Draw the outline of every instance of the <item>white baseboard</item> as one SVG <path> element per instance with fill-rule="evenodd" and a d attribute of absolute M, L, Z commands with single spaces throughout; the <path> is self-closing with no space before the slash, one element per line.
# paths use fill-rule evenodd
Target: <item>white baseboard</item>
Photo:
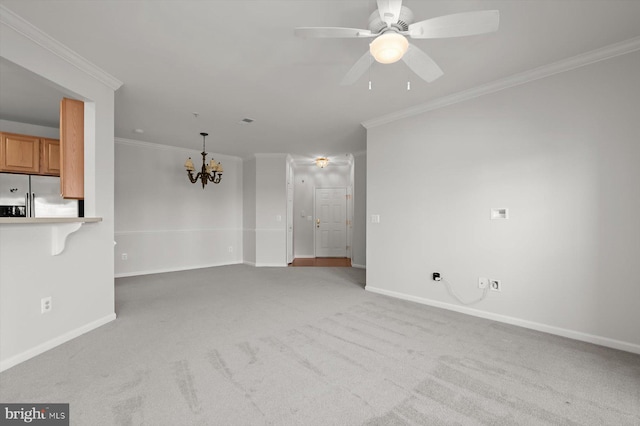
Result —
<path fill-rule="evenodd" d="M 184 271 L 188 270 L 199 269 L 222 266 L 241 264 L 244 262 L 239 260 L 235 261 L 226 263 L 221 263 L 201 265 L 178 267 L 157 269 L 153 270 L 135 271 L 131 272 L 117 273 L 115 274 L 115 278 L 119 278 L 145 275 L 162 273 Z"/>
<path fill-rule="evenodd" d="M 352 265 L 353 268 L 366 269 L 366 265 L 354 264 L 353 262 Z"/>
<path fill-rule="evenodd" d="M 376 293 L 400 299 L 416 302 L 422 304 L 454 311 L 473 316 L 513 325 L 577 340 L 637 354 L 640 354 L 640 345 L 622 341 L 553 326 L 508 316 L 479 310 L 463 306 L 438 301 L 388 290 L 369 286 L 365 286 L 365 290 Z"/>
<path fill-rule="evenodd" d="M 247 261 L 243 261 L 243 265 L 244 264 L 255 267 L 256 265 L 256 263 L 255 262 Z"/>
<path fill-rule="evenodd" d="M 294 258 L 314 258 L 317 256 L 313 255 L 296 255 L 298 254 L 294 255 Z"/>
<path fill-rule="evenodd" d="M 257 263 L 253 266 L 260 267 L 285 267 L 289 266 L 287 264 L 275 263 Z"/>
<path fill-rule="evenodd" d="M 4 371 L 12 367 L 30 359 L 79 336 L 95 329 L 116 319 L 116 314 L 113 313 L 75 329 L 14 356 L 0 362 L 0 372 Z"/>

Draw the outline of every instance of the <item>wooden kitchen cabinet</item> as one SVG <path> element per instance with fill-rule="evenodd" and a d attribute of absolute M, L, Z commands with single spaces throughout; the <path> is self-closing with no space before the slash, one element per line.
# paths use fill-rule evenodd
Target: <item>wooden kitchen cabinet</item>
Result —
<path fill-rule="evenodd" d="M 42 138 L 40 146 L 40 174 L 44 175 L 59 176 L 60 174 L 60 141 L 55 139 L 50 139 Z"/>
<path fill-rule="evenodd" d="M 0 133 L 1 142 L 0 149 L 0 171 L 7 172 L 35 174 L 39 173 L 40 165 L 40 138 L 31 136 L 8 133 Z"/>
<path fill-rule="evenodd" d="M 63 98 L 60 107 L 60 167 L 61 189 L 62 197 L 70 199 L 84 199 L 84 102 L 67 98 Z"/>
<path fill-rule="evenodd" d="M 40 138 L 40 137 L 2 132 L 0 138 L 2 145 L 0 149 L 0 172 L 8 172 L 24 174 L 59 176 L 60 172 L 60 142 L 56 139 Z"/>

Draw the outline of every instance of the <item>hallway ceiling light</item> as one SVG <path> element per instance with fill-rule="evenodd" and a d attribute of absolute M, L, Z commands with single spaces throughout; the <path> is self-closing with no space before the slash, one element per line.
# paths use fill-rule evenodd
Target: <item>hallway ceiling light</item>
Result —
<path fill-rule="evenodd" d="M 203 150 L 201 153 L 203 161 L 201 169 L 194 178 L 193 173 L 195 169 L 191 156 L 187 159 L 184 165 L 188 173 L 189 180 L 193 183 L 195 183 L 199 180 L 201 181 L 203 190 L 208 182 L 212 182 L 216 184 L 219 184 L 221 180 L 223 169 L 222 165 L 220 163 L 216 163 L 214 159 L 211 159 L 210 163 L 206 164 L 205 138 L 209 135 L 203 132 L 199 134 L 203 137 Z"/>
<path fill-rule="evenodd" d="M 327 167 L 328 163 L 329 163 L 329 159 L 325 157 L 320 157 L 315 160 L 316 164 L 319 168 L 323 168 Z"/>

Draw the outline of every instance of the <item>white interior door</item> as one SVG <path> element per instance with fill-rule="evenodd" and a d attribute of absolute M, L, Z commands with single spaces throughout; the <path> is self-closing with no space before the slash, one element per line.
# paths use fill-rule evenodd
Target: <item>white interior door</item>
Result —
<path fill-rule="evenodd" d="M 315 257 L 346 257 L 346 188 L 334 188 L 332 189 L 315 189 Z"/>

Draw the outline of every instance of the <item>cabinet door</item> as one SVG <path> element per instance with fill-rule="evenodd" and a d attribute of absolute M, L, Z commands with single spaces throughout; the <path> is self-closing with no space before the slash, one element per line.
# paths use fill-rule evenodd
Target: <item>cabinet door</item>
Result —
<path fill-rule="evenodd" d="M 6 133 L 0 133 L 1 142 L 0 151 L 0 171 L 23 173 L 39 173 L 39 163 L 40 139 L 36 137 Z"/>
<path fill-rule="evenodd" d="M 41 150 L 40 155 L 41 161 L 40 170 L 40 174 L 46 175 L 59 176 L 60 174 L 60 141 L 53 139 L 41 139 Z"/>
<path fill-rule="evenodd" d="M 63 98 L 61 102 L 60 113 L 60 165 L 61 191 L 63 198 L 74 199 L 84 199 L 84 103 L 81 101 Z"/>

